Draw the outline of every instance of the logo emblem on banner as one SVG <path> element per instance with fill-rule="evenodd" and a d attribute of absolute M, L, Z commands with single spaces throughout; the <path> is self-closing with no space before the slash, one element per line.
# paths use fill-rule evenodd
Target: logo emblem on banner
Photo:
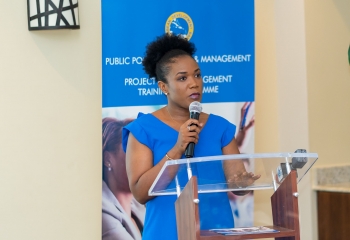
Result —
<path fill-rule="evenodd" d="M 168 18 L 165 25 L 165 32 L 177 35 L 181 35 L 189 40 L 192 36 L 194 31 L 194 25 L 192 20 L 189 15 L 183 12 L 176 12 L 171 15 Z"/>

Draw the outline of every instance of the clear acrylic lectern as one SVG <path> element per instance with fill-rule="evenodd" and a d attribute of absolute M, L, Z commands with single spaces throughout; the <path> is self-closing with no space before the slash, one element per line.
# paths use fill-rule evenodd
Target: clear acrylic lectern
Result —
<path fill-rule="evenodd" d="M 297 198 L 298 196 L 297 185 L 316 161 L 319 156 L 315 153 L 265 153 L 263 154 L 240 154 L 202 157 L 172 160 L 165 163 L 151 187 L 149 191 L 149 196 L 177 195 L 178 198 L 175 204 L 176 211 L 178 240 L 223 239 L 247 239 L 270 238 L 289 240 L 300 240 L 298 204 Z M 208 194 L 216 192 L 241 191 L 271 189 L 272 187 L 275 191 L 271 198 L 273 221 L 274 226 L 267 226 L 278 231 L 274 232 L 226 236 L 207 230 L 200 230 L 199 226 L 198 193 Z M 242 171 L 252 172 L 256 176 L 261 176 L 253 182 L 247 182 L 247 179 L 241 176 Z M 211 169 L 204 172 L 201 169 Z"/>

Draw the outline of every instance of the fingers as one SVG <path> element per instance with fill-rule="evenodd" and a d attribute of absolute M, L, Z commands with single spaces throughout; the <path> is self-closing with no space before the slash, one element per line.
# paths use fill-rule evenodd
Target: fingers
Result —
<path fill-rule="evenodd" d="M 199 121 L 195 119 L 190 119 L 184 123 L 180 128 L 180 130 L 184 137 L 189 137 L 196 138 L 198 141 L 200 131 L 201 131 L 203 124 L 201 123 L 199 123 Z"/>
<path fill-rule="evenodd" d="M 198 120 L 194 119 L 190 119 L 186 121 L 183 125 L 183 126 L 187 126 L 185 127 L 189 126 L 193 127 L 193 125 L 198 126 L 201 131 L 202 126 L 203 128 L 203 123 L 200 123 Z"/>
<path fill-rule="evenodd" d="M 241 109 L 241 116 L 242 118 L 244 114 L 247 110 L 247 108 L 249 108 L 252 103 L 253 102 L 245 102 Z"/>
<path fill-rule="evenodd" d="M 197 144 L 199 140 L 199 134 L 203 126 L 203 123 L 200 123 L 198 120 L 194 119 L 189 119 L 181 126 L 179 132 L 177 145 L 182 152 L 184 152 L 187 146 L 190 142 Z"/>
<path fill-rule="evenodd" d="M 196 132 L 198 135 L 200 133 L 201 129 L 199 126 L 195 125 L 188 125 L 186 128 L 188 132 Z"/>
<path fill-rule="evenodd" d="M 241 109 L 241 111 L 245 111 L 245 110 L 248 106 L 250 103 L 251 102 L 245 102 Z"/>
<path fill-rule="evenodd" d="M 245 172 L 242 174 L 242 179 L 245 180 L 251 179 L 256 180 L 260 178 L 262 176 L 260 175 L 254 175 L 254 173 L 250 172 L 251 173 Z"/>
<path fill-rule="evenodd" d="M 185 142 L 187 144 L 191 142 L 194 142 L 196 144 L 198 143 L 199 137 L 198 133 L 196 132 L 187 132 L 187 134 L 182 136 L 183 142 Z"/>
<path fill-rule="evenodd" d="M 245 126 L 245 130 L 247 130 L 253 126 L 255 122 L 255 116 L 253 116 L 249 122 L 247 126 Z"/>
<path fill-rule="evenodd" d="M 260 178 L 262 176 L 260 175 L 256 175 L 252 177 L 254 181 Z"/>
<path fill-rule="evenodd" d="M 254 173 L 250 172 L 244 172 L 240 174 L 235 174 L 229 179 L 228 180 L 228 184 L 229 182 L 231 186 L 235 186 L 238 188 L 246 187 L 252 184 L 258 179 L 262 176 L 260 175 L 254 175 Z M 235 185 L 232 185 L 233 184 Z"/>

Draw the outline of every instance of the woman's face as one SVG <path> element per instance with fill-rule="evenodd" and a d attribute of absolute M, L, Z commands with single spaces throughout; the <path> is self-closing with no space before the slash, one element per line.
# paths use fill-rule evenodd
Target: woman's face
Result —
<path fill-rule="evenodd" d="M 126 162 L 125 154 L 122 148 L 122 144 L 119 144 L 116 150 L 117 151 L 112 152 L 110 156 L 110 159 L 113 177 L 119 189 L 125 191 L 129 192 L 130 191 L 126 170 Z"/>
<path fill-rule="evenodd" d="M 167 89 L 165 90 L 168 94 L 168 101 L 170 101 L 181 107 L 186 108 L 194 101 L 201 101 L 202 97 L 202 89 L 203 85 L 201 73 L 198 65 L 196 61 L 191 57 L 186 55 L 175 57 L 175 62 L 170 64 L 170 69 L 169 73 L 166 77 L 168 83 L 166 85 Z"/>

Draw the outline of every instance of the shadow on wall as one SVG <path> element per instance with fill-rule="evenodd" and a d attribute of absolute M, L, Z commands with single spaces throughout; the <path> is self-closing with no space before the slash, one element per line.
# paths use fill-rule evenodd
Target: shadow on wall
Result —
<path fill-rule="evenodd" d="M 71 86 L 79 92 L 85 95 L 94 95 L 93 88 L 89 88 L 86 80 L 92 75 L 96 75 L 94 69 L 101 67 L 100 58 L 95 58 L 101 54 L 95 51 L 100 49 L 100 45 L 98 47 L 93 43 L 100 44 L 95 41 L 85 34 L 85 37 L 82 30 L 69 30 L 61 29 L 59 30 L 50 30 L 30 31 L 31 37 L 42 54 L 47 60 L 48 64 Z"/>
<path fill-rule="evenodd" d="M 349 30 L 350 30 L 350 1 L 348 0 L 333 0 L 333 1 L 341 16 Z"/>
<path fill-rule="evenodd" d="M 339 12 L 346 25 L 350 32 L 350 1 L 348 0 L 333 0 L 335 4 L 335 5 Z M 350 38 L 349 40 L 348 57 L 348 62 L 350 66 Z M 349 71 L 350 73 L 350 69 L 349 67 Z"/>

